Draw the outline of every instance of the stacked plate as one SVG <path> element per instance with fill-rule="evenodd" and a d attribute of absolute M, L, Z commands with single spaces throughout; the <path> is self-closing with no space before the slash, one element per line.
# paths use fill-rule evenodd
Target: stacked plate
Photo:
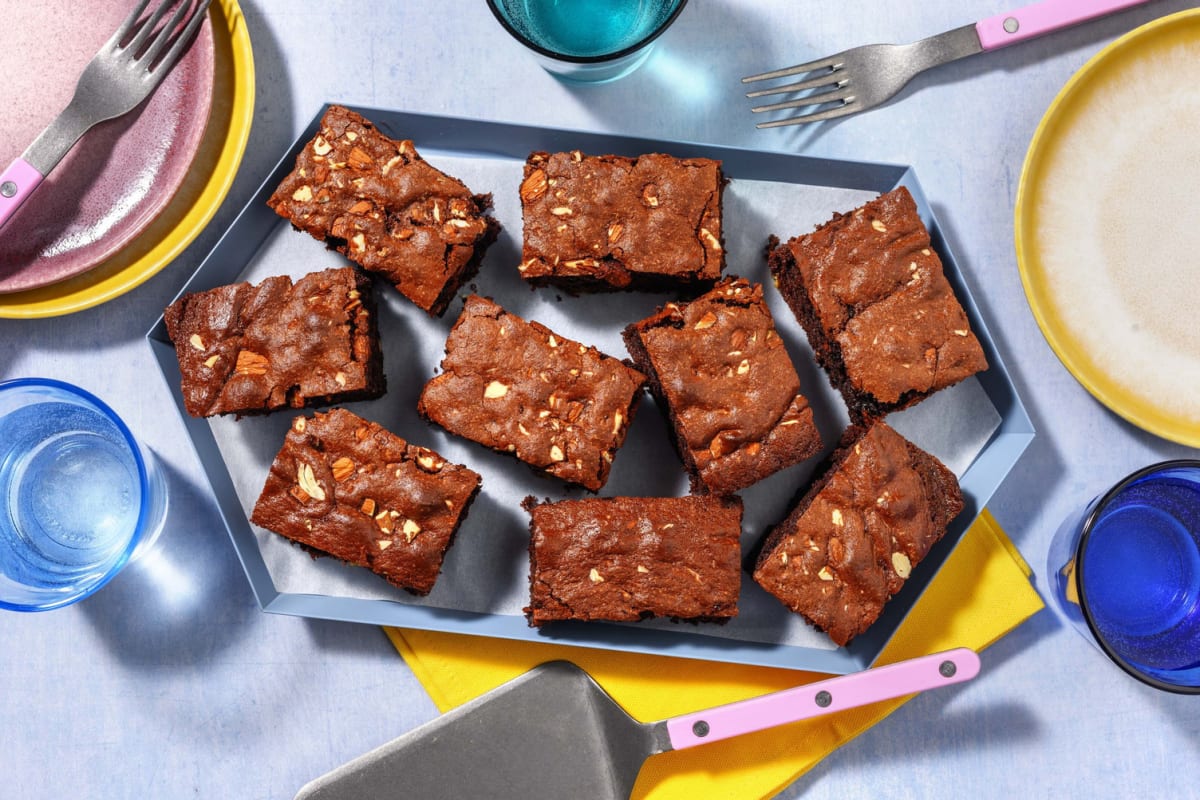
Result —
<path fill-rule="evenodd" d="M 248 33 L 237 0 L 214 0 L 209 18 L 186 55 L 148 101 L 130 114 L 93 128 L 77 145 L 0 233 L 0 317 L 25 318 L 57 316 L 95 306 L 129 291 L 170 263 L 207 224 L 228 192 L 245 149 L 252 120 L 254 88 L 253 60 Z M 85 14 L 65 13 L 58 3 L 20 3 L 4 21 L 15 40 L 0 51 L 0 68 L 21 79 L 0 83 L 0 107 L 26 111 L 0 117 L 0 163 L 9 164 L 66 105 L 87 62 L 130 11 L 125 0 L 97 0 Z"/>

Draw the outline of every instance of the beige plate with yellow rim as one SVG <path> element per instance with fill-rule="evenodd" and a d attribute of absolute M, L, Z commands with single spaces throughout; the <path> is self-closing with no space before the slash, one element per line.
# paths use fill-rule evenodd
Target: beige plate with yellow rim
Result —
<path fill-rule="evenodd" d="M 206 131 L 190 171 L 176 195 L 151 225 L 118 253 L 98 267 L 72 279 L 29 291 L 0 295 L 0 318 L 32 318 L 60 316 L 96 306 L 132 290 L 169 264 L 196 237 L 214 215 L 230 189 L 244 153 L 252 122 L 255 90 L 253 54 L 246 24 L 237 0 L 214 0 L 210 11 L 214 37 L 214 100 Z"/>
<path fill-rule="evenodd" d="M 1200 8 L 1150 22 L 1109 45 L 1075 74 L 1056 97 L 1037 130 L 1027 155 L 1016 200 L 1015 237 L 1018 264 L 1028 302 L 1048 343 L 1071 374 L 1103 404 L 1138 427 L 1165 438 L 1194 447 L 1200 446 L 1200 326 L 1195 318 L 1200 291 L 1200 221 L 1195 213 L 1200 192 L 1200 96 L 1195 83 L 1195 65 L 1200 63 Z"/>

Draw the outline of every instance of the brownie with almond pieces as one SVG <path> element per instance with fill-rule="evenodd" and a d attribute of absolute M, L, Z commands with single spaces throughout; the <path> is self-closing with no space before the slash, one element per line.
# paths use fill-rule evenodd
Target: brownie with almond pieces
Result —
<path fill-rule="evenodd" d="M 491 194 L 475 194 L 457 179 L 443 173 L 421 158 L 410 140 L 395 140 L 381 133 L 369 120 L 342 106 L 331 106 L 323 117 L 319 131 L 298 155 L 294 169 L 282 182 L 267 202 L 278 214 L 369 271 L 381 275 L 402 294 L 431 315 L 440 317 L 459 288 L 475 274 L 486 250 L 499 233 L 500 224 L 485 212 L 491 205 Z"/>
<path fill-rule="evenodd" d="M 986 358 L 964 310 L 949 283 L 911 194 L 903 185 L 846 214 L 838 214 L 810 234 L 798 236 L 781 245 L 772 237 L 767 261 L 780 291 L 806 332 L 816 358 L 846 401 L 853 419 L 864 422 L 903 408 L 987 368 Z"/>
<path fill-rule="evenodd" d="M 251 517 L 253 523 L 317 552 L 369 569 L 396 586 L 417 595 L 426 595 L 434 587 L 447 552 L 481 484 L 481 477 L 469 468 L 448 462 L 432 450 L 410 444 L 402 438 L 346 410 L 338 409 L 295 419 L 274 462 Z"/>
<path fill-rule="evenodd" d="M 524 320 L 484 297 L 471 295 L 447 340 L 440 373 L 427 382 L 419 398 L 418 414 L 453 433 L 502 453 L 507 453 L 552 476 L 597 492 L 605 484 L 617 449 L 623 444 L 646 378 L 630 366 L 593 348 L 560 336 L 539 323 Z"/>
<path fill-rule="evenodd" d="M 179 362 L 182 395 L 187 412 L 194 417 L 262 414 L 286 407 L 298 408 L 377 398 L 386 390 L 371 281 L 350 266 L 311 273 L 294 282 L 287 276 L 272 276 L 255 285 L 243 282 L 183 295 L 164 310 L 164 320 Z"/>
<path fill-rule="evenodd" d="M 535 152 L 527 159 L 520 191 L 524 226 L 521 276 L 535 286 L 554 285 L 573 291 L 637 289 L 648 290 L 706 288 L 719 278 L 724 265 L 721 208 L 724 180 L 719 161 L 701 158 L 678 158 L 663 154 L 648 154 L 633 158 L 611 155 L 590 156 L 575 151 L 556 153 Z"/>
<path fill-rule="evenodd" d="M 740 547 L 742 504 L 739 498 L 719 498 L 711 495 L 667 498 L 595 498 L 539 504 L 529 497 L 524 504 L 530 515 L 530 604 L 526 611 L 531 627 L 559 620 L 636 621 L 654 616 L 698 622 L 724 622 L 736 615 L 741 580 Z"/>
<path fill-rule="evenodd" d="M 753 579 L 768 592 L 843 647 L 877 621 L 886 604 L 935 545 L 965 506 L 956 476 L 935 457 L 916 446 L 880 420 L 866 426 L 852 426 L 809 488 L 795 499 L 789 515 L 767 534 L 753 565 Z"/>
<path fill-rule="evenodd" d="M 675 446 L 692 480 L 692 490 L 727 496 L 783 469 L 817 455 L 823 447 L 809 403 L 800 390 L 800 380 L 763 298 L 762 286 L 731 276 L 692 302 L 666 304 L 657 313 L 624 329 L 624 339 L 636 366 L 648 376 L 651 392 L 671 423 Z"/>

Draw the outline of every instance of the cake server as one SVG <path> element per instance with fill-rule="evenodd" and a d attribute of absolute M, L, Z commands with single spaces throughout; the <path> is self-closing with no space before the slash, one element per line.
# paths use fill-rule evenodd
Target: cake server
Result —
<path fill-rule="evenodd" d="M 767 128 L 821 121 L 870 109 L 890 99 L 921 71 L 971 55 L 993 50 L 1148 2 L 1150 0 L 1045 0 L 1017 10 L 1001 14 L 909 44 L 875 44 L 856 47 L 834 55 L 794 66 L 743 78 L 742 82 L 747 83 L 813 73 L 804 80 L 749 92 L 747 96 L 753 98 L 776 94 L 808 92 L 799 98 L 751 108 L 754 113 L 815 106 L 813 111 L 797 116 L 760 123 L 755 127 Z"/>
<path fill-rule="evenodd" d="M 134 33 L 135 26 L 150 0 L 141 0 L 88 64 L 79 78 L 73 98 L 64 110 L 0 176 L 0 229 L 4 225 L 86 131 L 101 122 L 121 116 L 138 106 L 154 89 L 178 61 L 205 17 L 210 0 L 181 0 L 170 20 L 157 31 L 156 27 L 175 0 L 164 0 Z M 175 36 L 176 30 L 182 23 L 184 29 Z"/>
<path fill-rule="evenodd" d="M 390 798 L 522 800 L 560 800 L 564 798 L 627 800 L 643 763 L 650 755 L 687 748 L 891 698 L 963 682 L 977 675 L 981 664 L 975 652 L 961 648 L 879 667 L 660 721 L 642 724 L 630 716 L 584 671 L 565 661 L 548 662 L 306 785 L 295 800 L 386 800 Z"/>

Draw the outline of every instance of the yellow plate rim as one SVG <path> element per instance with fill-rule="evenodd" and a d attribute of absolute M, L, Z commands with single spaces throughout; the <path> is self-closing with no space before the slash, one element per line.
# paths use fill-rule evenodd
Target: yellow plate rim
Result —
<path fill-rule="evenodd" d="M 255 85 L 253 52 L 245 20 L 237 0 L 215 0 L 225 22 L 213 15 L 214 33 L 224 30 L 229 35 L 233 92 L 230 102 L 230 116 L 228 130 L 212 171 L 192 206 L 183 213 L 175 227 L 147 251 L 119 271 L 100 280 L 62 293 L 65 283 L 0 296 L 0 318 L 27 319 L 61 316 L 94 307 L 129 292 L 165 268 L 199 235 L 216 213 L 231 188 L 247 145 L 253 120 Z M 137 246 L 137 238 L 126 247 Z"/>
<path fill-rule="evenodd" d="M 1076 340 L 1053 324 L 1031 272 L 1042 272 L 1033 244 L 1035 225 L 1030 202 L 1046 150 L 1058 132 L 1060 118 L 1076 95 L 1108 61 L 1127 49 L 1142 46 L 1147 39 L 1152 39 L 1175 27 L 1196 23 L 1200 17 L 1200 7 L 1171 14 L 1134 29 L 1108 45 L 1086 62 L 1067 82 L 1054 99 L 1038 125 L 1027 152 L 1019 180 L 1014 211 L 1014 239 L 1018 269 L 1027 302 L 1046 341 L 1069 373 L 1094 397 L 1112 411 L 1137 427 L 1166 439 L 1192 447 L 1200 447 L 1200 430 L 1185 420 L 1174 420 L 1159 409 L 1145 403 L 1129 401 L 1108 376 L 1089 367 L 1079 354 Z"/>

